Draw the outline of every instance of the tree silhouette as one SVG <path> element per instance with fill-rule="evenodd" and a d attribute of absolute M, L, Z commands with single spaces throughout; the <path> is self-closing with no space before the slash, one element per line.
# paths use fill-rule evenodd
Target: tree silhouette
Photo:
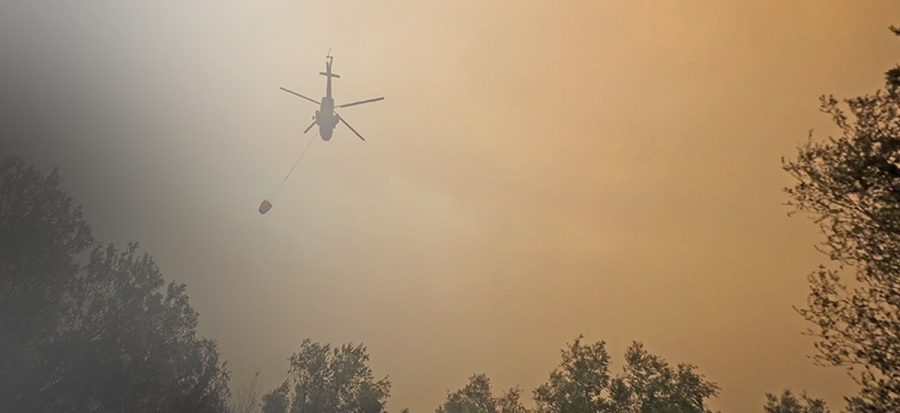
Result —
<path fill-rule="evenodd" d="M 490 382 L 487 376 L 483 374 L 470 376 L 468 384 L 461 389 L 448 395 L 446 401 L 436 409 L 435 413 L 528 413 L 520 401 L 520 392 L 518 388 L 510 389 L 499 397 L 494 397 L 492 391 Z"/>
<path fill-rule="evenodd" d="M 384 413 L 384 406 L 389 395 L 390 383 L 387 378 L 376 381 L 368 364 L 369 357 L 364 346 L 348 344 L 333 348 L 328 344 L 315 343 L 308 339 L 302 342 L 300 351 L 289 358 L 291 366 L 288 375 L 288 379 L 279 387 L 263 396 L 263 413 Z"/>
<path fill-rule="evenodd" d="M 165 283 L 153 259 L 147 254 L 138 254 L 136 242 L 121 249 L 112 244 L 105 246 L 94 242 L 80 209 L 60 187 L 61 179 L 56 170 L 46 176 L 15 157 L 8 157 L 0 167 L 0 304 L 0 395 L 4 411 L 165 412 L 221 412 L 228 394 L 227 373 L 219 362 L 215 342 L 196 336 L 198 315 L 189 304 L 184 285 Z"/>
<path fill-rule="evenodd" d="M 789 390 L 785 390 L 779 397 L 772 394 L 767 394 L 767 403 L 764 408 L 765 413 L 831 413 L 824 401 L 808 397 L 804 392 L 799 399 Z"/>
<path fill-rule="evenodd" d="M 590 345 L 581 343 L 581 335 L 567 348 L 562 351 L 562 364 L 551 372 L 549 381 L 536 389 L 534 393 L 538 413 L 709 413 L 706 402 L 709 398 L 717 395 L 718 387 L 695 372 L 695 366 L 683 364 L 673 367 L 664 360 L 645 351 L 641 343 L 633 343 L 625 353 L 626 365 L 622 374 L 612 377 L 609 370 L 610 358 L 602 341 Z"/>
<path fill-rule="evenodd" d="M 67 292 L 71 290 L 79 267 L 74 257 L 89 248 L 93 241 L 90 228 L 83 219 L 80 207 L 74 206 L 71 198 L 59 187 L 62 180 L 56 169 L 46 176 L 17 157 L 9 156 L 0 165 L 0 356 L 0 399 L 9 411 L 37 411 L 46 401 L 42 399 L 40 389 L 52 381 L 52 376 L 58 365 L 47 356 L 56 353 L 59 346 L 54 340 L 61 327 L 61 315 L 65 314 Z"/>
<path fill-rule="evenodd" d="M 861 387 L 860 393 L 848 400 L 850 412 L 900 412 L 900 116 L 900 85 L 898 68 L 887 71 L 887 87 L 872 94 L 845 100 L 849 115 L 835 97 L 822 97 L 822 111 L 830 115 L 842 134 L 822 142 L 809 141 L 800 147 L 797 159 L 784 163 L 784 169 L 798 182 L 786 190 L 796 211 L 811 213 L 826 237 L 822 250 L 837 264 L 835 268 L 821 267 L 809 275 L 811 290 L 807 308 L 798 311 L 816 327 L 809 332 L 817 338 L 818 362 L 825 365 L 862 368 L 851 374 Z M 854 277 L 848 283 L 842 275 L 847 271 L 854 271 Z"/>

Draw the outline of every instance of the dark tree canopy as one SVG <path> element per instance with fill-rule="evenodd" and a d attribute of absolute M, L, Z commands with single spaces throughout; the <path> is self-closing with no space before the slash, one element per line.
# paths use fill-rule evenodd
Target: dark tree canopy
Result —
<path fill-rule="evenodd" d="M 641 343 L 635 343 L 625 352 L 626 365 L 622 374 L 613 377 L 609 372 L 610 358 L 602 341 L 591 345 L 582 343 L 580 336 L 567 348 L 562 351 L 562 364 L 551 373 L 549 381 L 537 388 L 534 393 L 538 413 L 707 413 L 711 411 L 705 406 L 708 399 L 717 395 L 718 387 L 695 372 L 695 366 L 683 364 L 673 367 L 664 360 L 645 351 Z"/>
<path fill-rule="evenodd" d="M 520 401 L 520 392 L 518 388 L 510 389 L 497 398 L 493 395 L 489 378 L 482 373 L 469 378 L 469 383 L 461 389 L 448 395 L 446 401 L 436 409 L 435 413 L 526 413 L 527 411 Z"/>
<path fill-rule="evenodd" d="M 330 344 L 315 343 L 308 339 L 302 343 L 300 351 L 289 358 L 291 367 L 288 373 L 288 379 L 279 387 L 263 396 L 263 413 L 384 413 L 384 407 L 390 391 L 390 383 L 386 378 L 376 381 L 368 364 L 369 357 L 364 346 L 348 344 L 332 348 Z"/>
<path fill-rule="evenodd" d="M 596 413 L 609 411 L 624 396 L 622 380 L 613 380 L 609 373 L 610 358 L 602 341 L 590 345 L 581 343 L 582 337 L 578 337 L 570 346 L 562 351 L 562 364 L 550 373 L 549 381 L 536 389 L 534 395 L 539 413 Z"/>
<path fill-rule="evenodd" d="M 137 243 L 121 249 L 93 242 L 88 224 L 83 220 L 80 209 L 60 187 L 61 179 L 55 171 L 46 176 L 15 157 L 8 157 L 0 167 L 0 356 L 0 411 L 159 412 L 221 412 L 228 394 L 227 373 L 219 362 L 215 342 L 196 336 L 198 316 L 189 304 L 184 285 L 165 283 L 153 259 L 137 252 Z"/>
<path fill-rule="evenodd" d="M 862 367 L 853 376 L 861 386 L 860 394 L 850 399 L 850 412 L 900 412 L 900 116 L 900 85 L 898 68 L 887 72 L 887 87 L 872 94 L 844 100 L 845 107 L 834 97 L 822 98 L 822 110 L 831 116 L 841 134 L 821 142 L 810 140 L 799 148 L 797 159 L 783 163 L 785 169 L 797 182 L 786 190 L 792 199 L 791 205 L 798 211 L 812 214 L 826 238 L 822 249 L 837 265 L 832 268 L 823 266 L 809 275 L 811 290 L 807 308 L 799 310 L 802 315 L 816 326 L 810 333 L 817 336 L 818 361 L 826 365 Z M 843 275 L 852 270 L 854 277 L 847 281 Z"/>
<path fill-rule="evenodd" d="M 764 408 L 764 413 L 831 413 L 823 400 L 810 398 L 804 392 L 799 399 L 789 390 L 785 390 L 779 397 L 772 394 L 766 394 L 767 402 Z"/>
<path fill-rule="evenodd" d="M 641 343 L 634 343 L 625 352 L 626 365 L 624 374 L 619 376 L 622 383 L 622 395 L 628 395 L 626 404 L 632 407 L 635 412 L 705 413 L 710 411 L 706 406 L 706 400 L 717 395 L 718 387 L 695 372 L 696 367 L 688 364 L 669 365 L 665 360 L 646 351 Z"/>
<path fill-rule="evenodd" d="M 83 220 L 80 207 L 74 206 L 71 198 L 59 188 L 62 179 L 56 170 L 47 175 L 25 164 L 24 160 L 9 156 L 0 165 L 0 400 L 11 402 L 10 408 L 38 399 L 37 393 L 43 383 L 49 383 L 53 368 L 46 356 L 55 346 L 53 333 L 60 329 L 60 315 L 65 313 L 65 296 L 71 287 L 78 268 L 74 256 L 88 249 L 93 241 L 89 227 Z"/>
<path fill-rule="evenodd" d="M 0 363 L 26 361 L 9 355 L 32 351 L 22 346 L 27 342 L 43 345 L 49 331 L 57 330 L 59 323 L 58 315 L 64 313 L 64 297 L 73 284 L 78 267 L 74 257 L 91 247 L 93 241 L 90 228 L 83 219 L 80 206 L 75 206 L 72 199 L 60 188 L 62 178 L 55 169 L 47 175 L 25 164 L 23 160 L 10 156 L 0 165 L 0 340 L 8 344 Z"/>

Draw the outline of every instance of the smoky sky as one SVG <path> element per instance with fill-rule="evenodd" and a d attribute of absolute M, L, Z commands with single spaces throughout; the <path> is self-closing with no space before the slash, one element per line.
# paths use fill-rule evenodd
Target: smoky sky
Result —
<path fill-rule="evenodd" d="M 817 108 L 820 94 L 848 97 L 874 92 L 897 59 L 900 43 L 887 29 L 900 9 L 895 2 L 594 2 L 316 2 L 283 1 L 263 3 L 191 0 L 182 2 L 16 1 L 0 4 L 0 155 L 16 154 L 45 171 L 57 167 L 100 241 L 137 242 L 156 259 L 166 279 L 186 283 L 204 335 L 217 340 L 236 389 L 259 368 L 264 391 L 284 381 L 288 360 L 303 340 L 367 345 L 375 375 L 392 381 L 389 411 L 429 412 L 474 373 L 487 373 L 497 390 L 518 386 L 530 394 L 559 362 L 559 351 L 581 333 L 590 341 L 606 341 L 617 372 L 625 349 L 634 340 L 673 363 L 690 363 L 723 388 L 712 408 L 733 412 L 760 412 L 767 393 L 791 387 L 828 400 L 836 410 L 854 387 L 842 371 L 813 365 L 813 340 L 801 334 L 808 326 L 791 307 L 804 305 L 807 273 L 827 259 L 812 248 L 821 238 L 813 222 L 802 217 L 788 218 L 782 188 L 792 183 L 780 165 L 814 129 L 818 139 L 836 132 Z M 312 136 L 302 134 L 317 107 L 277 89 L 283 86 L 318 99 L 324 92 L 324 58 L 332 49 L 337 104 L 380 96 L 386 100 L 340 111 L 368 141 L 362 142 L 340 125 L 329 142 L 315 141 L 264 217 L 255 208 L 276 188 Z"/>

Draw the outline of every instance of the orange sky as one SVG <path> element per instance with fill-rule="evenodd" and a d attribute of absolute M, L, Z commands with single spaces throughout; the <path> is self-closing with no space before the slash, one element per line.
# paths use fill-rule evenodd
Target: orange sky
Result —
<path fill-rule="evenodd" d="M 820 237 L 813 223 L 801 217 L 788 218 L 782 188 L 792 183 L 780 167 L 814 127 L 821 138 L 834 130 L 818 109 L 819 95 L 854 96 L 880 88 L 884 72 L 899 62 L 900 41 L 887 30 L 900 8 L 896 2 L 633 1 L 385 2 L 200 2 L 125 4 L 117 1 L 24 2 L 0 6 L 0 51 L 13 62 L 3 70 L 5 122 L 16 130 L 4 146 L 46 169 L 56 165 L 102 241 L 138 240 L 158 262 L 167 278 L 186 283 L 192 303 L 201 314 L 201 332 L 218 340 L 237 386 L 259 368 L 266 391 L 283 381 L 288 358 L 304 338 L 330 343 L 361 342 L 368 346 L 376 376 L 389 375 L 393 385 L 388 409 L 428 413 L 472 374 L 487 373 L 498 390 L 518 385 L 530 394 L 559 362 L 559 350 L 581 333 L 590 341 L 605 340 L 619 370 L 625 348 L 634 340 L 673 363 L 690 363 L 723 388 L 712 407 L 734 413 L 761 412 L 765 394 L 788 387 L 826 398 L 837 411 L 852 388 L 843 371 L 813 366 L 812 340 L 800 334 L 808 325 L 791 308 L 805 304 L 806 274 L 826 259 L 812 248 Z M 362 142 L 340 126 L 330 142 L 315 141 L 265 217 L 255 212 L 260 201 L 274 189 L 305 146 L 313 105 L 277 90 L 280 85 L 317 98 L 324 92 L 324 56 L 332 47 L 337 103 L 384 95 L 385 101 L 340 112 L 368 141 Z"/>

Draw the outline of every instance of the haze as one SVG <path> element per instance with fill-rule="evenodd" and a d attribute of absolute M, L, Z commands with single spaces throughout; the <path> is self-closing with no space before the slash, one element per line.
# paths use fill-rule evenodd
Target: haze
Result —
<path fill-rule="evenodd" d="M 204 335 L 217 340 L 237 389 L 259 368 L 265 392 L 284 381 L 288 358 L 306 337 L 321 342 L 366 344 L 376 377 L 389 376 L 393 385 L 387 410 L 428 413 L 475 373 L 486 373 L 498 390 L 518 385 L 529 394 L 559 362 L 559 351 L 581 333 L 590 341 L 606 340 L 618 372 L 625 348 L 634 340 L 673 363 L 691 363 L 723 389 L 711 406 L 724 412 L 761 412 L 766 393 L 791 388 L 824 398 L 837 410 L 854 387 L 843 371 L 814 366 L 812 339 L 801 334 L 808 326 L 791 307 L 805 305 L 806 274 L 827 258 L 813 249 L 820 238 L 814 223 L 802 217 L 788 218 L 781 157 L 793 157 L 811 128 L 820 139 L 835 131 L 817 108 L 820 94 L 848 97 L 874 92 L 897 59 L 900 44 L 888 30 L 900 10 L 896 2 L 669 1 L 365 2 L 252 2 L 191 0 L 183 2 L 23 1 L 0 4 L 0 118 L 4 132 L 0 155 L 14 153 L 46 170 L 57 166 L 100 241 L 136 241 L 157 260 L 166 279 L 186 283 Z M 340 125 L 330 142 L 315 141 L 267 215 L 255 209 L 277 186 L 312 136 L 302 134 L 316 106 L 278 90 L 280 85 L 318 99 L 324 92 L 324 57 L 332 49 L 337 104 L 385 95 L 383 101 L 340 111 L 368 141 L 362 142 Z"/>

